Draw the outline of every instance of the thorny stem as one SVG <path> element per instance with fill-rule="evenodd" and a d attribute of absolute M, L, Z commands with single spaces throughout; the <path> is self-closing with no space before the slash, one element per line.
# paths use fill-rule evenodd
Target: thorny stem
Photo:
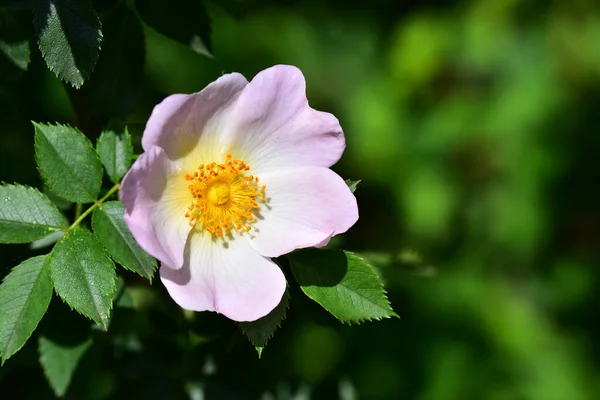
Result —
<path fill-rule="evenodd" d="M 120 185 L 117 183 L 107 192 L 105 196 L 98 200 L 84 212 L 77 218 L 69 228 L 70 230 L 78 226 L 93 210 L 102 204 L 102 203 L 119 189 Z"/>

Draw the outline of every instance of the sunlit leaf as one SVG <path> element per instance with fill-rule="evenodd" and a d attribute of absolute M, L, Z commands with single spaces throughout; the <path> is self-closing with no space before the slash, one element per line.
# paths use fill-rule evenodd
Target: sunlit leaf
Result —
<path fill-rule="evenodd" d="M 39 47 L 48 67 L 61 79 L 79 88 L 90 75 L 98 59 L 102 39 L 101 24 L 89 0 L 34 0 L 34 25 L 38 40 Z"/>
<path fill-rule="evenodd" d="M 89 140 L 79 131 L 73 128 L 59 124 L 55 125 L 47 125 L 35 123 L 35 152 L 39 170 L 46 183 L 54 193 L 70 201 L 83 203 L 95 201 L 100 191 L 102 180 L 102 165 Z"/>
<path fill-rule="evenodd" d="M 1 185 L 0 190 L 0 243 L 28 243 L 45 237 L 52 233 L 65 229 L 67 224 L 65 219 L 50 200 L 43 194 L 33 188 L 19 185 Z"/>
<path fill-rule="evenodd" d="M 27 260 L 16 266 L 0 285 L 0 351 L 3 363 L 20 349 L 30 337 L 48 308 L 52 295 L 52 283 L 49 270 L 45 263 L 47 256 L 38 256 Z"/>
<path fill-rule="evenodd" d="M 305 294 L 318 303 L 342 322 L 361 322 L 367 320 L 376 320 L 396 316 L 390 305 L 380 279 L 371 266 L 362 259 L 349 252 L 339 250 L 319 249 L 307 249 L 293 253 L 290 257 L 290 262 L 294 276 Z"/>
<path fill-rule="evenodd" d="M 48 260 L 55 289 L 62 299 L 73 308 L 102 326 L 106 329 L 112 306 L 112 302 L 116 291 L 116 277 L 114 265 L 106 251 L 93 234 L 86 229 L 76 229 L 66 233 L 57 244 L 50 255 Z"/>
<path fill-rule="evenodd" d="M 130 232 L 123 218 L 125 209 L 122 203 L 117 201 L 113 201 L 105 203 L 94 211 L 92 220 L 92 224 L 95 234 L 111 255 L 113 259 L 124 267 L 145 277 L 151 279 L 157 265 L 156 259 L 146 253 L 137 243 Z"/>

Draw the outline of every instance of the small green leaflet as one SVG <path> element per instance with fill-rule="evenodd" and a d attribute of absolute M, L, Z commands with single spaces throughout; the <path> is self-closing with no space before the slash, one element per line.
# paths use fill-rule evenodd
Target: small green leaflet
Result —
<path fill-rule="evenodd" d="M 70 384 L 74 373 L 81 359 L 90 347 L 92 343 L 89 339 L 83 342 L 73 345 L 66 345 L 57 343 L 43 336 L 39 338 L 38 348 L 40 356 L 40 361 L 46 377 L 57 397 L 61 397 L 65 395 Z"/>
<path fill-rule="evenodd" d="M 45 237 L 53 233 L 67 228 L 67 222 L 51 201 L 46 196 L 35 189 L 19 185 L 1 185 L 0 190 L 0 243 L 29 243 Z"/>
<path fill-rule="evenodd" d="M 125 209 L 121 202 L 117 201 L 113 201 L 104 203 L 94 211 L 92 219 L 92 226 L 95 234 L 111 255 L 115 261 L 122 265 L 123 267 L 151 280 L 153 274 L 157 266 L 157 261 L 151 256 L 146 253 L 137 243 L 130 232 L 123 218 Z"/>
<path fill-rule="evenodd" d="M 133 153 L 130 136 L 126 126 L 119 126 L 115 123 L 101 133 L 96 145 L 96 150 L 101 161 L 105 169 L 107 174 L 114 183 L 118 183 L 128 170 L 131 165 Z"/>
<path fill-rule="evenodd" d="M 290 254 L 290 262 L 294 276 L 302 289 L 307 296 L 318 303 L 342 322 L 361 322 L 367 320 L 378 320 L 382 318 L 397 317 L 391 307 L 379 278 L 370 265 L 352 253 L 340 250 L 318 249 L 307 249 Z"/>
<path fill-rule="evenodd" d="M 89 0 L 33 0 L 34 25 L 40 50 L 48 68 L 60 78 L 78 89 L 90 75 L 98 59 L 102 39 L 101 24 Z"/>
<path fill-rule="evenodd" d="M 358 185 L 361 181 L 362 180 L 351 181 L 353 180 L 348 179 L 344 181 L 347 184 L 353 194 L 356 190 Z"/>
<path fill-rule="evenodd" d="M 95 201 L 100 191 L 102 180 L 102 165 L 89 140 L 79 131 L 73 128 L 58 124 L 54 126 L 35 123 L 35 152 L 38 168 L 45 182 L 54 193 L 72 202 L 87 203 Z"/>
<path fill-rule="evenodd" d="M 27 260 L 16 266 L 0 285 L 0 352 L 2 356 L 2 364 L 22 347 L 35 329 L 48 308 L 52 295 L 52 284 L 48 268 L 45 264 L 46 256 L 38 256 Z"/>
<path fill-rule="evenodd" d="M 249 339 L 257 351 L 260 359 L 263 350 L 267 343 L 272 337 L 274 333 L 280 326 L 281 322 L 285 319 L 287 311 L 289 307 L 289 291 L 287 287 L 280 302 L 269 314 L 255 321 L 249 322 L 242 322 L 238 323 L 239 326 Z"/>
<path fill-rule="evenodd" d="M 108 322 L 114 296 L 116 292 L 116 276 L 114 264 L 104 248 L 92 233 L 85 229 L 76 229 L 66 233 L 57 244 L 48 258 L 52 278 L 56 292 L 70 306 L 106 329 Z"/>

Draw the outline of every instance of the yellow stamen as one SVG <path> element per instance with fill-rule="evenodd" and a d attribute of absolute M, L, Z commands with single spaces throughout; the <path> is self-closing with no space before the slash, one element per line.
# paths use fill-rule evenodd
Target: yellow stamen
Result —
<path fill-rule="evenodd" d="M 251 169 L 244 161 L 234 160 L 231 154 L 226 154 L 226 160 L 222 165 L 214 162 L 207 164 L 201 164 L 192 174 L 188 173 L 183 176 L 189 183 L 188 187 L 194 199 L 188 207 L 185 217 L 189 219 L 190 224 L 197 226 L 218 237 L 230 235 L 233 230 L 243 233 L 251 230 L 250 224 L 255 218 L 253 213 L 259 206 L 257 199 L 264 201 L 268 200 L 265 194 L 266 185 L 258 186 L 259 178 L 254 176 L 245 174 Z"/>

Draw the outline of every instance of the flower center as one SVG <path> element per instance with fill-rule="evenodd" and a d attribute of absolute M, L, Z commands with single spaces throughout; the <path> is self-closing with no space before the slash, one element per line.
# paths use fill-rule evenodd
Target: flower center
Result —
<path fill-rule="evenodd" d="M 215 182 L 208 187 L 208 199 L 212 204 L 217 205 L 221 205 L 225 203 L 229 200 L 230 195 L 230 191 L 228 183 L 217 181 L 219 182 Z"/>
<path fill-rule="evenodd" d="M 259 207 L 258 201 L 267 201 L 265 194 L 266 186 L 258 186 L 259 178 L 245 173 L 251 169 L 245 162 L 233 159 L 231 155 L 227 154 L 225 163 L 221 164 L 216 163 L 204 164 L 199 165 L 193 174 L 185 174 L 185 178 L 189 183 L 188 187 L 193 198 L 185 215 L 192 225 L 198 226 L 218 237 L 231 234 L 234 230 L 243 233 L 251 230 L 250 224 L 255 218 L 253 214 Z"/>

